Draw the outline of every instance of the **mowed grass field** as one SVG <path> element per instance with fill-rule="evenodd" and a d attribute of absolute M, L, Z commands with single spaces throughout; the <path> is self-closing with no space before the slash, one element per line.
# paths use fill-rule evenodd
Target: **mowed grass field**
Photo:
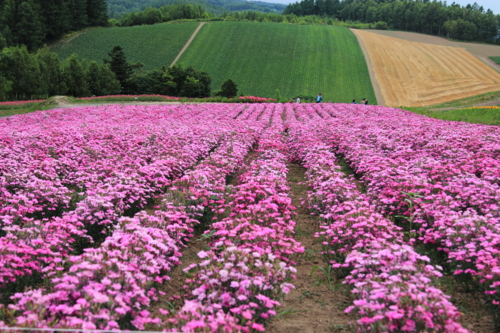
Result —
<path fill-rule="evenodd" d="M 367 98 L 370 104 L 375 104 L 376 100 L 364 56 L 354 34 L 346 28 L 327 26 L 304 26 L 287 24 L 240 22 L 211 22 L 204 25 L 189 47 L 177 62 L 187 65 L 191 65 L 200 70 L 207 71 L 212 77 L 212 90 L 219 90 L 223 82 L 229 78 L 234 80 L 243 94 L 265 97 L 275 97 L 277 88 L 283 98 L 288 98 L 300 94 L 312 96 L 322 93 L 325 101 L 340 102 L 350 102 L 355 99 Z"/>
<path fill-rule="evenodd" d="M 75 52 L 79 57 L 100 62 L 109 58 L 108 54 L 114 46 L 120 46 L 122 47 L 129 62 L 141 62 L 145 65 L 143 69 L 148 70 L 158 69 L 164 66 L 168 67 L 194 32 L 200 22 L 188 22 L 176 24 L 162 24 L 138 26 L 134 27 L 110 28 L 95 28 L 67 40 L 63 40 L 52 47 L 52 50 L 58 54 L 62 60 L 68 57 Z"/>

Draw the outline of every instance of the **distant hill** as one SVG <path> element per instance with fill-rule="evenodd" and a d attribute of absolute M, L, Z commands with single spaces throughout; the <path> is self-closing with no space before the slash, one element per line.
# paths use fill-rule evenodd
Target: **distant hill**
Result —
<path fill-rule="evenodd" d="M 207 71 L 212 77 L 212 91 L 219 90 L 223 82 L 229 78 L 233 79 L 243 94 L 265 97 L 276 97 L 278 88 L 280 95 L 287 98 L 298 95 L 313 96 L 322 93 L 326 101 L 349 102 L 355 99 L 367 98 L 372 103 L 377 103 L 369 75 L 366 61 L 356 38 L 352 32 L 346 28 L 332 26 L 281 24 L 275 23 L 231 22 L 206 22 L 178 62 L 186 66 L 194 66 L 197 70 Z M 139 26 L 124 28 L 99 28 L 88 31 L 67 42 L 61 41 L 53 50 L 63 58 L 75 52 L 81 58 L 91 60 L 102 61 L 113 46 L 119 45 L 123 47 L 129 62 L 144 62 L 144 70 L 156 69 L 170 64 L 196 27 L 197 22 L 170 24 L 165 23 L 149 26 Z"/>
<path fill-rule="evenodd" d="M 215 14 L 222 14 L 225 10 L 226 12 L 237 11 L 250 11 L 248 10 L 281 14 L 286 7 L 286 5 L 274 3 L 269 3 L 258 1 L 232 0 L 149 0 L 106 0 L 108 8 L 108 13 L 110 18 L 120 19 L 124 14 L 132 12 L 144 10 L 147 7 L 159 8 L 165 5 L 168 5 L 182 3 L 190 3 L 204 6 L 206 10 Z"/>

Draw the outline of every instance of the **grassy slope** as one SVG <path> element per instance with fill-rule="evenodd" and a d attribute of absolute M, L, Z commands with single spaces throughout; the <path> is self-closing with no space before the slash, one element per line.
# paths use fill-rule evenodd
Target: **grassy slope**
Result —
<path fill-rule="evenodd" d="M 491 59 L 496 63 L 500 65 L 500 56 L 494 56 L 489 58 Z"/>
<path fill-rule="evenodd" d="M 12 115 L 28 113 L 43 110 L 51 109 L 57 105 L 53 100 L 49 99 L 49 100 L 43 102 L 29 103 L 22 105 L 13 106 L 7 105 L 0 105 L 0 119 L 4 117 L 12 116 Z"/>
<path fill-rule="evenodd" d="M 265 97 L 275 97 L 277 88 L 283 97 L 287 98 L 300 94 L 314 96 L 321 91 L 325 101 L 348 102 L 366 97 L 372 105 L 376 100 L 364 57 L 356 38 L 348 29 L 340 27 L 267 23 L 235 22 L 211 22 L 204 25 L 190 46 L 178 62 L 209 72 L 212 77 L 212 90 L 218 90 L 225 79 L 231 78 L 237 83 L 239 91 L 247 95 L 255 95 Z"/>
<path fill-rule="evenodd" d="M 180 24 L 162 24 L 120 28 L 96 28 L 81 34 L 68 42 L 62 41 L 52 47 L 52 50 L 58 54 L 62 59 L 69 57 L 73 53 L 77 53 L 79 57 L 100 62 L 109 58 L 108 54 L 114 46 L 122 46 L 129 62 L 140 62 L 144 63 L 144 70 L 158 69 L 164 66 L 168 67 L 175 58 L 199 24 L 199 22 L 188 22 Z"/>
<path fill-rule="evenodd" d="M 500 109 L 464 109 L 444 111 L 430 111 L 424 108 L 403 108 L 406 110 L 410 111 L 427 116 L 438 119 L 456 121 L 461 121 L 465 122 L 500 126 Z"/>

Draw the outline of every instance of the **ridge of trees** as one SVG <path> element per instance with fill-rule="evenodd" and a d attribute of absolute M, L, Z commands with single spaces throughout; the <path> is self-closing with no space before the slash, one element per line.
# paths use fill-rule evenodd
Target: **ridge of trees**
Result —
<path fill-rule="evenodd" d="M 182 19 L 194 19 L 215 17 L 215 15 L 208 12 L 200 5 L 188 4 L 182 4 L 166 5 L 159 8 L 148 7 L 143 11 L 134 12 L 125 14 L 119 23 L 112 19 L 111 22 L 112 25 L 119 25 L 123 27 L 141 25 L 148 25 Z"/>
<path fill-rule="evenodd" d="M 454 39 L 470 41 L 495 42 L 500 42 L 499 38 L 500 15 L 495 15 L 490 9 L 486 10 L 476 3 L 463 7 L 455 3 L 447 6 L 447 2 L 422 0 L 302 0 L 287 6 L 283 13 L 285 15 L 294 14 L 298 16 L 317 15 L 337 19 L 343 21 L 357 21 L 365 23 L 385 22 L 390 29 L 418 32 L 434 35 L 443 36 Z"/>
<path fill-rule="evenodd" d="M 21 45 L 25 45 L 29 51 L 34 51 L 48 42 L 53 41 L 61 37 L 67 32 L 81 30 L 88 27 L 97 26 L 107 26 L 108 22 L 107 9 L 105 0 L 0 0 L 0 48 Z"/>
<path fill-rule="evenodd" d="M 225 12 L 238 11 L 249 11 L 247 10 L 281 14 L 286 7 L 286 5 L 258 1 L 230 0 L 108 0 L 106 1 L 109 11 L 109 17 L 112 19 L 120 20 L 129 13 L 143 11 L 148 7 L 154 8 L 158 9 L 166 5 L 189 4 L 197 6 L 200 5 L 208 12 L 215 15 L 219 15 Z"/>

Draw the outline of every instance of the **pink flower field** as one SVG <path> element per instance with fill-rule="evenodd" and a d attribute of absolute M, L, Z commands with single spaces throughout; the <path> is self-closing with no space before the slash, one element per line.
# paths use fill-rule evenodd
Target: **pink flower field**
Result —
<path fill-rule="evenodd" d="M 396 109 L 374 106 L 343 104 L 244 104 L 160 105 L 135 106 L 112 105 L 43 111 L 0 119 L 0 327 L 161 331 L 170 332 L 262 332 L 282 312 L 281 301 L 298 285 L 296 260 L 309 250 L 296 239 L 296 208 L 292 203 L 293 194 L 287 176 L 291 163 L 307 168 L 303 182 L 309 188 L 302 206 L 316 217 L 315 237 L 322 246 L 323 264 L 347 287 L 351 304 L 342 309 L 352 317 L 350 332 L 469 332 L 461 311 L 443 288 L 444 281 L 473 292 L 491 315 L 490 326 L 500 330 L 500 131 L 498 127 L 437 120 Z M 194 259 L 185 257 L 183 253 L 200 240 L 204 243 Z M 183 286 L 181 291 L 173 293 L 173 284 Z"/>

